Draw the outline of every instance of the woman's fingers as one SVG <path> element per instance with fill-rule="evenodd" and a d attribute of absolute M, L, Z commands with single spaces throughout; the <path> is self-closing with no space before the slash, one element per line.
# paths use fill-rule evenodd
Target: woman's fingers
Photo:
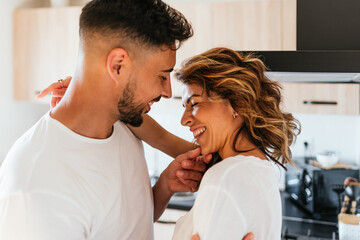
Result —
<path fill-rule="evenodd" d="M 68 88 L 61 88 L 63 89 L 59 89 L 52 92 L 52 97 L 61 98 L 63 97 L 67 89 Z"/>
<path fill-rule="evenodd" d="M 43 90 L 42 89 L 41 93 L 36 97 L 41 98 L 47 95 L 57 89 L 59 89 L 62 87 L 60 86 L 59 88 L 59 83 L 57 82 L 52 83 L 50 86 L 49 86 Z"/>
<path fill-rule="evenodd" d="M 55 90 L 59 90 L 64 88 L 66 89 L 69 85 L 71 81 L 72 77 L 70 76 L 69 76 L 62 80 L 62 86 L 59 81 L 57 81 L 53 83 L 42 91 L 41 92 L 41 93 L 36 97 L 41 98 L 45 96 L 50 93 L 54 92 Z"/>
<path fill-rule="evenodd" d="M 200 240 L 200 238 L 198 234 L 196 234 L 192 236 L 191 239 L 192 240 Z"/>
<path fill-rule="evenodd" d="M 53 109 L 56 105 L 56 98 L 51 98 L 51 103 L 50 104 Z"/>

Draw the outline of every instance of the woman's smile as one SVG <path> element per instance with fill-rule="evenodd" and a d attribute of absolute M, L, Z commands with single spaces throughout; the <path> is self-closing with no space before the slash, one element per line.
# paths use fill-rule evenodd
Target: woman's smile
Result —
<path fill-rule="evenodd" d="M 206 128 L 205 127 L 201 127 L 196 129 L 193 131 L 194 140 L 195 138 L 196 142 L 200 136 L 206 131 Z"/>

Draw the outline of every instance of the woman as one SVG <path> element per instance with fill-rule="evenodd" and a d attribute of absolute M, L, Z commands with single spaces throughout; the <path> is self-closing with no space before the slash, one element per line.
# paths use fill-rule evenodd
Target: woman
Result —
<path fill-rule="evenodd" d="M 287 163 L 292 164 L 289 146 L 293 143 L 299 131 L 299 123 L 291 114 L 282 112 L 280 108 L 281 97 L 279 84 L 269 80 L 264 74 L 266 69 L 264 65 L 259 59 L 248 56 L 244 56 L 232 50 L 225 48 L 215 48 L 189 59 L 176 74 L 178 79 L 184 83 L 183 102 L 185 110 L 181 120 L 181 124 L 189 127 L 193 134 L 196 142 L 200 147 L 203 156 L 213 152 L 213 160 L 210 167 L 203 177 L 194 205 L 190 212 L 177 222 L 173 239 L 190 239 L 192 234 L 198 233 L 201 240 L 214 239 L 239 239 L 249 232 L 253 232 L 257 239 L 280 239 L 281 225 L 281 202 L 278 187 L 278 178 L 274 164 L 283 167 Z M 190 145 L 168 133 L 153 120 L 147 116 L 141 128 L 132 128 L 135 134 L 146 141 L 151 145 L 171 155 L 175 155 L 190 147 Z"/>
<path fill-rule="evenodd" d="M 278 187 L 278 180 L 273 165 L 284 167 L 284 163 L 292 163 L 289 146 L 294 142 L 296 135 L 299 131 L 298 123 L 291 114 L 282 112 L 280 108 L 281 97 L 279 84 L 269 80 L 264 74 L 266 69 L 264 65 L 259 59 L 248 56 L 244 56 L 227 48 L 215 48 L 189 59 L 177 73 L 177 78 L 184 83 L 183 102 L 185 111 L 181 120 L 181 124 L 190 128 L 196 141 L 200 145 L 203 156 L 209 153 L 216 153 L 213 159 L 213 165 L 205 174 L 202 180 L 194 206 L 188 214 L 178 221 L 173 239 L 185 239 L 193 233 L 199 233 L 201 239 L 235 239 L 252 230 L 257 239 L 279 239 L 281 230 L 281 202 Z"/>

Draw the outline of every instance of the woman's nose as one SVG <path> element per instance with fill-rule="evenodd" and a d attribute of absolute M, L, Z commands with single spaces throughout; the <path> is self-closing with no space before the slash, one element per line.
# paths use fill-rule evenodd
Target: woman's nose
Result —
<path fill-rule="evenodd" d="M 181 124 L 184 126 L 190 126 L 192 121 L 192 115 L 190 111 L 187 111 L 185 110 L 181 119 Z"/>

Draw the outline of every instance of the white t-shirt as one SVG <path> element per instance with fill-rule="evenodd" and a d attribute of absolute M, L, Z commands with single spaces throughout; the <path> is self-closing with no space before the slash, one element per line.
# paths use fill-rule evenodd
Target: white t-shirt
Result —
<path fill-rule="evenodd" d="M 193 207 L 188 214 L 178 220 L 172 240 L 186 240 L 190 239 L 192 234 L 198 233 L 201 240 L 242 239 L 248 232 L 253 232 L 256 239 L 267 240 L 273 240 L 280 239 L 282 219 L 280 194 L 278 187 L 278 176 L 272 163 L 255 157 L 238 155 L 237 156 L 228 158 L 210 168 L 205 174 L 203 178 Z"/>
<path fill-rule="evenodd" d="M 113 126 L 113 133 L 109 138 L 100 140 L 88 138 L 78 135 L 56 120 L 51 118 L 48 112 L 35 125 L 16 141 L 3 163 L 0 172 L 0 240 L 87 240 L 153 239 L 153 200 L 151 186 L 141 141 L 136 138 L 122 122 L 116 122 Z"/>

